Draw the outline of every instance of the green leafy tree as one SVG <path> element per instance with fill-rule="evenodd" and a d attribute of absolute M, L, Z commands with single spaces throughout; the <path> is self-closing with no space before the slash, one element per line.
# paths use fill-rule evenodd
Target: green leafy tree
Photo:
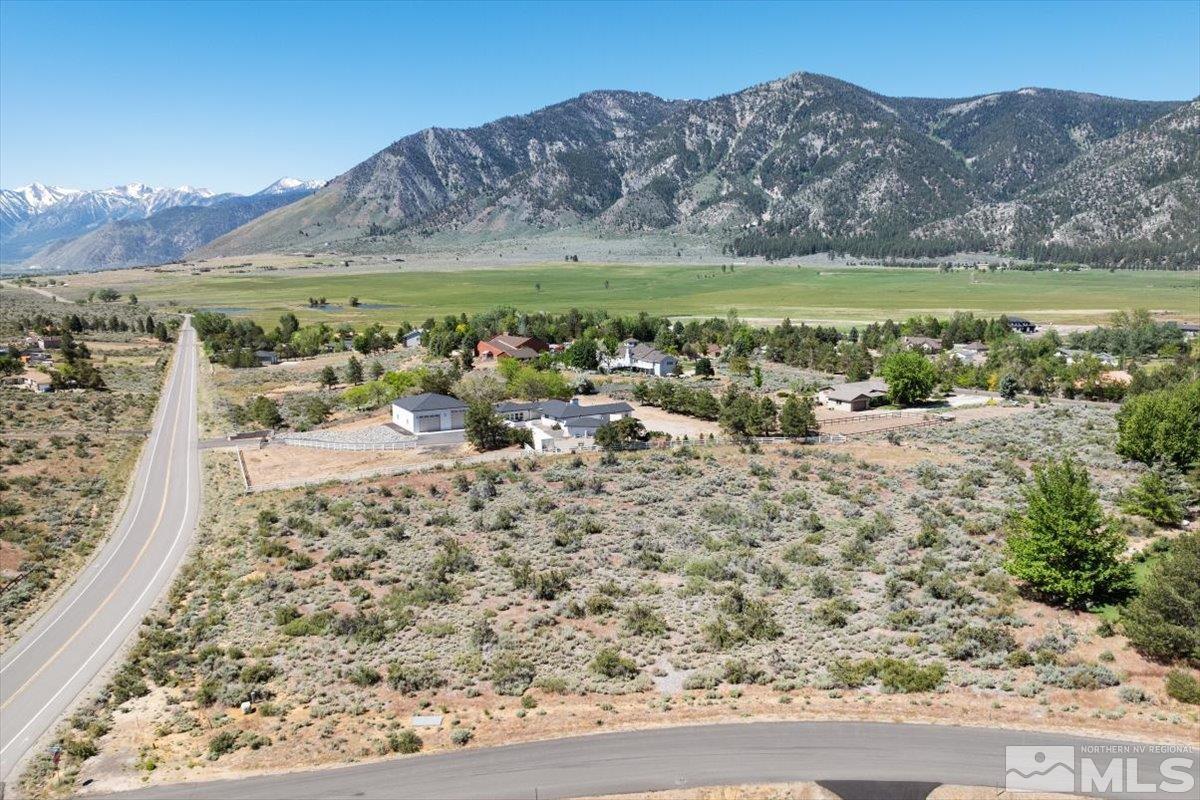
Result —
<path fill-rule="evenodd" d="M 246 405 L 246 417 L 266 427 L 271 428 L 277 426 L 283 421 L 278 405 L 273 399 L 259 395 Z"/>
<path fill-rule="evenodd" d="M 932 364 L 924 355 L 915 351 L 901 351 L 888 356 L 882 364 L 881 373 L 888 384 L 890 402 L 896 405 L 909 406 L 925 400 L 935 385 L 936 373 Z"/>
<path fill-rule="evenodd" d="M 1161 662 L 1183 661 L 1191 667 L 1200 668 L 1200 533 L 1187 533 L 1172 541 L 1170 552 L 1152 567 L 1142 588 L 1122 615 L 1124 630 L 1134 648 L 1148 657 Z"/>
<path fill-rule="evenodd" d="M 642 422 L 634 417 L 626 417 L 607 423 L 596 430 L 594 438 L 597 445 L 606 451 L 623 450 L 638 442 L 647 441 L 648 435 Z"/>
<path fill-rule="evenodd" d="M 1159 462 L 1139 480 L 1137 484 L 1122 498 L 1121 507 L 1128 513 L 1143 517 L 1159 525 L 1176 526 L 1183 520 L 1186 512 L 1187 492 L 1183 489 L 1179 474 L 1170 466 L 1163 462 Z"/>
<path fill-rule="evenodd" d="M 1117 414 L 1118 432 L 1117 453 L 1123 456 L 1149 465 L 1163 459 L 1184 472 L 1200 463 L 1200 379 L 1191 383 L 1137 395 L 1126 399 Z"/>
<path fill-rule="evenodd" d="M 782 407 L 779 418 L 781 433 L 785 436 L 802 437 L 817 429 L 817 422 L 811 398 L 807 397 L 802 398 L 792 395 L 787 398 Z"/>
<path fill-rule="evenodd" d="M 1033 480 L 1025 491 L 1026 508 L 1014 517 L 1007 543 L 1007 570 L 1049 600 L 1073 608 L 1081 608 L 1097 601 L 1124 596 L 1132 586 L 1132 567 L 1122 559 L 1127 540 L 1103 513 L 1085 468 L 1068 457 L 1059 462 L 1049 461 L 1034 468 Z"/>
<path fill-rule="evenodd" d="M 583 370 L 596 370 L 599 366 L 598 345 L 594 338 L 587 336 L 580 336 L 565 351 L 563 355 L 563 361 L 573 368 Z"/>
<path fill-rule="evenodd" d="M 701 357 L 696 360 L 694 367 L 694 374 L 699 377 L 710 377 L 714 375 L 714 370 L 710 359 L 706 357 Z"/>

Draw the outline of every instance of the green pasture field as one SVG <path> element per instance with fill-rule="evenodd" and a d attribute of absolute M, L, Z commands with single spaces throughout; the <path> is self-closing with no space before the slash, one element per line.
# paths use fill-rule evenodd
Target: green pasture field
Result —
<path fill-rule="evenodd" d="M 338 274 L 336 270 L 307 272 L 284 271 L 239 275 L 226 274 L 130 276 L 123 285 L 120 273 L 106 273 L 103 283 L 123 291 L 135 290 L 141 301 L 214 309 L 273 325 L 282 312 L 293 311 L 305 322 L 378 321 L 388 325 L 509 305 L 528 311 L 560 312 L 570 308 L 603 308 L 622 315 L 641 311 L 677 316 L 723 315 L 732 308 L 745 318 L 819 320 L 849 323 L 964 310 L 982 315 L 1021 314 L 1038 322 L 1099 323 L 1115 310 L 1139 307 L 1189 318 L 1200 316 L 1200 273 L 1151 271 L 1016 272 L 940 272 L 932 269 L 826 268 L 767 265 L 742 266 L 727 274 L 715 267 L 572 264 L 539 265 L 430 271 L 404 270 Z M 326 297 L 331 305 L 325 311 L 308 308 L 308 297 Z M 364 306 L 352 309 L 346 302 L 355 295 Z"/>

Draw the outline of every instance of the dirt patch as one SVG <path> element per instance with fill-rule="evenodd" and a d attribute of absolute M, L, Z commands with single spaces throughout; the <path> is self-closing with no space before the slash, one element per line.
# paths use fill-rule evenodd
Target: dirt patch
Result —
<path fill-rule="evenodd" d="M 474 451 L 467 445 L 444 449 L 419 448 L 404 450 L 380 451 L 340 451 L 275 444 L 258 450 L 244 449 L 243 455 L 251 487 L 293 482 L 317 482 L 336 479 L 360 472 L 418 465 L 434 461 L 472 455 Z"/>
<path fill-rule="evenodd" d="M 668 412 L 659 408 L 628 401 L 634 410 L 633 415 L 643 423 L 648 431 L 658 431 L 677 438 L 687 437 L 693 439 L 708 436 L 720 435 L 720 429 L 717 423 Z M 580 404 L 584 406 L 606 403 L 617 402 L 614 398 L 602 394 L 580 397 Z"/>

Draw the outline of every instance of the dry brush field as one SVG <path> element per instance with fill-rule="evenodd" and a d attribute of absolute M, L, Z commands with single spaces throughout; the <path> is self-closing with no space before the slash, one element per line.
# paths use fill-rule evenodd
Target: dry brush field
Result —
<path fill-rule="evenodd" d="M 52 785 L 64 788 L 85 777 L 98 789 L 353 761 L 415 751 L 697 720 L 871 718 L 1072 729 L 1185 741 L 1197 724 L 1196 711 L 1163 694 L 1164 668 L 1143 660 L 1094 616 L 1054 610 L 1021 597 L 1000 565 L 1004 521 L 1033 460 L 1068 450 L 1087 463 L 1106 506 L 1138 476 L 1111 453 L 1115 427 L 1109 408 L 1057 406 L 1019 415 L 910 432 L 844 447 L 688 448 L 611 456 L 518 458 L 493 466 L 250 496 L 242 495 L 232 455 L 206 454 L 206 510 L 195 555 L 101 702 L 75 718 L 68 739 L 81 755 Z M 413 714 L 443 715 L 440 726 L 413 730 Z M 1144 547 L 1157 532 L 1136 527 L 1133 544 Z M 47 788 L 36 766 L 29 780 Z"/>

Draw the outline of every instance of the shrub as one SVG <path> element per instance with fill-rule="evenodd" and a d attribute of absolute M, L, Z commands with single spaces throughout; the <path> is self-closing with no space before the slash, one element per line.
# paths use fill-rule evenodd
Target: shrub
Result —
<path fill-rule="evenodd" d="M 368 666 L 362 665 L 358 665 L 353 669 L 348 677 L 349 681 L 357 686 L 364 687 L 372 686 L 380 682 L 381 676 L 378 671 Z"/>
<path fill-rule="evenodd" d="M 947 655 L 957 660 L 968 660 L 992 653 L 1007 653 L 1016 647 L 1015 639 L 1007 629 L 997 626 L 969 626 L 958 630 L 945 649 Z"/>
<path fill-rule="evenodd" d="M 635 603 L 627 610 L 625 618 L 625 626 L 632 634 L 647 636 L 658 636 L 664 634 L 667 629 L 665 621 L 646 605 Z"/>
<path fill-rule="evenodd" d="M 1173 670 L 1167 674 L 1165 685 L 1167 695 L 1178 701 L 1189 704 L 1200 705 L 1200 681 L 1182 670 Z"/>
<path fill-rule="evenodd" d="M 622 656 L 616 648 L 606 647 L 601 649 L 596 653 L 591 666 L 592 670 L 598 674 L 611 679 L 627 679 L 635 677 L 638 673 L 637 664 L 630 659 Z"/>
<path fill-rule="evenodd" d="M 473 732 L 471 729 L 459 727 L 452 730 L 451 735 L 451 739 L 452 743 L 458 746 L 464 746 L 468 744 L 473 737 Z"/>
<path fill-rule="evenodd" d="M 520 696 L 525 692 L 533 681 L 536 674 L 534 666 L 513 653 L 503 653 L 496 658 L 492 665 L 491 680 L 494 689 L 498 694 L 512 696 Z"/>
<path fill-rule="evenodd" d="M 218 733 L 210 739 L 209 746 L 209 751 L 212 756 L 217 757 L 235 751 L 238 746 L 237 735 L 231 731 L 223 731 Z"/>
<path fill-rule="evenodd" d="M 388 745 L 392 752 L 403 754 L 413 754 L 419 752 L 423 746 L 423 741 L 420 736 L 411 730 L 404 730 L 398 733 L 391 733 L 388 737 Z"/>
<path fill-rule="evenodd" d="M 444 685 L 445 681 L 437 672 L 427 667 L 414 667 L 402 664 L 398 662 L 394 662 L 388 665 L 387 680 L 392 689 L 408 694 L 436 688 Z"/>
<path fill-rule="evenodd" d="M 922 667 L 905 660 L 890 658 L 880 658 L 875 661 L 874 670 L 885 691 L 895 693 L 915 693 L 932 691 L 940 685 L 945 676 L 945 666 L 936 663 Z"/>
<path fill-rule="evenodd" d="M 773 613 L 765 600 L 755 600 L 745 596 L 741 589 L 734 587 L 718 604 L 718 618 L 704 626 L 704 633 L 710 644 L 716 648 L 721 649 L 750 640 L 768 640 L 778 638 L 782 633 L 782 629 L 775 620 Z"/>

